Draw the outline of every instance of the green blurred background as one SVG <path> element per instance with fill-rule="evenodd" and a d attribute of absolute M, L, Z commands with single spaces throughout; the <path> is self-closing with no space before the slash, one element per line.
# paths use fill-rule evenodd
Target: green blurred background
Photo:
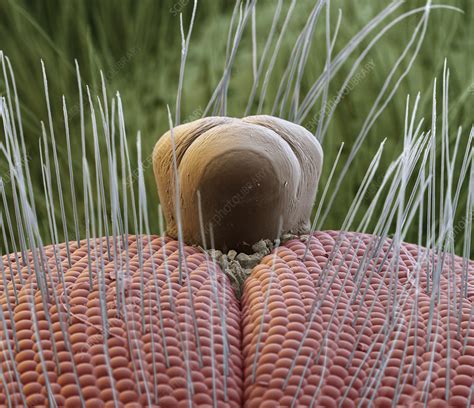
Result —
<path fill-rule="evenodd" d="M 83 78 L 95 95 L 100 90 L 99 70 L 103 69 L 110 97 L 118 89 L 123 100 L 133 168 L 136 168 L 135 133 L 141 129 L 144 158 L 148 157 L 158 137 L 168 129 L 166 105 L 174 112 L 181 54 L 181 40 L 179 28 L 179 12 L 183 13 L 184 26 L 187 31 L 193 5 L 191 0 L 100 0 L 49 0 L 45 1 L 1 0 L 0 5 L 0 48 L 12 60 L 21 104 L 25 134 L 36 193 L 38 220 L 46 242 L 50 239 L 41 188 L 42 184 L 38 146 L 41 133 L 40 120 L 48 121 L 41 74 L 40 58 L 44 60 L 47 69 L 60 162 L 66 176 L 67 168 L 61 102 L 61 96 L 65 94 L 70 110 L 77 108 L 78 95 L 74 64 L 74 58 L 78 60 Z M 445 10 L 432 10 L 425 41 L 411 71 L 401 84 L 393 99 L 370 132 L 351 168 L 325 224 L 325 228 L 339 228 L 371 160 L 382 140 L 388 138 L 377 183 L 381 182 L 384 168 L 400 153 L 403 141 L 406 95 L 421 92 L 420 114 L 430 121 L 433 78 L 441 79 L 444 59 L 447 58 L 450 69 L 450 103 L 449 118 L 451 130 L 463 125 L 465 141 L 474 118 L 474 2 L 470 0 L 446 0 L 442 2 L 463 9 L 464 13 Z M 199 117 L 206 106 L 222 74 L 225 62 L 227 34 L 234 5 L 233 1 L 200 0 L 186 66 L 181 115 L 182 121 Z M 323 186 L 341 141 L 346 144 L 342 159 L 347 155 L 389 71 L 403 50 L 420 18 L 419 14 L 405 20 L 389 31 L 370 52 L 362 64 L 374 62 L 370 72 L 341 102 L 330 125 L 323 147 L 325 151 L 325 169 L 321 182 Z M 243 116 L 253 80 L 250 24 L 245 31 L 232 72 L 228 96 L 228 115 Z M 361 1 L 335 0 L 331 3 L 332 28 L 337 20 L 338 9 L 342 9 L 342 22 L 335 48 L 335 54 L 373 17 L 391 2 L 387 1 Z M 269 86 L 264 112 L 271 110 L 273 99 L 297 37 L 305 23 L 314 2 L 305 0 L 298 2 L 282 45 Z M 301 86 L 303 95 L 322 72 L 325 56 L 324 12 L 318 24 Z M 263 50 L 276 4 L 275 0 L 258 0 L 256 11 L 258 53 Z M 71 113 L 70 125 L 80 214 L 82 210 L 79 115 Z M 350 70 L 353 62 L 370 40 L 365 40 L 339 71 L 329 90 L 329 98 L 334 94 Z M 148 197 L 151 214 L 156 214 L 157 199 L 151 165 L 145 164 Z M 70 229 L 75 228 L 72 221 L 70 191 L 65 187 L 66 207 Z M 409 0 L 396 14 L 425 3 L 417 0 Z M 370 189 L 361 212 L 368 206 L 377 189 Z M 417 227 L 415 223 L 406 240 L 417 240 Z M 5 176 L 7 166 L 3 156 L 0 162 L 0 174 Z M 159 231 L 155 215 L 150 217 L 153 232 Z M 285 0 L 283 13 L 278 24 L 280 29 L 289 1 Z M 92 137 L 87 137 L 88 149 L 92 152 Z M 464 188 L 460 202 L 465 203 L 466 192 Z M 458 241 L 457 252 L 461 252 L 462 242 Z M 465 207 L 461 204 L 459 211 L 462 215 Z"/>

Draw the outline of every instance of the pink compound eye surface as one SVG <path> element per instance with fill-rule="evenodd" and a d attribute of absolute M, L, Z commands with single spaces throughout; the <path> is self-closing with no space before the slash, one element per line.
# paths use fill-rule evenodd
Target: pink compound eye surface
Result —
<path fill-rule="evenodd" d="M 106 238 L 79 245 L 70 242 L 71 263 L 69 267 L 65 245 L 30 252 L 26 261 L 12 255 L 2 257 L 0 291 L 0 406 L 175 407 L 389 407 L 393 406 L 466 407 L 474 403 L 474 263 L 451 255 L 435 256 L 414 245 L 402 244 L 398 253 L 390 240 L 379 240 L 372 235 L 330 231 L 316 233 L 307 244 L 298 240 L 289 241 L 265 257 L 246 280 L 240 306 L 226 276 L 217 265 L 196 247 L 184 246 L 181 257 L 178 242 L 168 239 L 129 236 L 127 241 Z"/>
<path fill-rule="evenodd" d="M 184 246 L 182 269 L 178 267 L 178 242 L 156 238 L 149 242 L 144 238 L 138 242 L 136 237 L 129 237 L 128 248 L 116 253 L 108 254 L 106 239 L 98 240 L 91 246 L 92 268 L 88 267 L 88 250 L 85 243 L 78 248 L 71 243 L 73 265 L 69 269 L 64 246 L 55 254 L 53 246 L 45 248 L 42 268 L 36 271 L 32 253 L 27 265 L 20 267 L 4 258 L 4 278 L 0 288 L 2 311 L 0 367 L 2 380 L 0 384 L 0 406 L 37 406 L 96 407 L 107 406 L 136 407 L 141 406 L 188 407 L 190 400 L 193 406 L 211 406 L 214 399 L 223 407 L 241 407 L 242 381 L 239 307 L 228 280 L 218 268 L 195 248 Z"/>
<path fill-rule="evenodd" d="M 305 257 L 306 244 L 296 240 L 290 241 L 267 256 L 246 281 L 242 303 L 242 320 L 246 322 L 242 346 L 244 362 L 244 406 L 249 407 L 387 407 L 396 406 L 465 407 L 473 403 L 474 371 L 474 328 L 471 323 L 474 297 L 474 263 L 463 264 L 462 258 L 447 256 L 444 261 L 430 258 L 419 262 L 420 251 L 416 245 L 402 244 L 398 257 L 389 240 L 381 242 L 371 235 L 328 231 L 317 233 L 312 237 Z"/>

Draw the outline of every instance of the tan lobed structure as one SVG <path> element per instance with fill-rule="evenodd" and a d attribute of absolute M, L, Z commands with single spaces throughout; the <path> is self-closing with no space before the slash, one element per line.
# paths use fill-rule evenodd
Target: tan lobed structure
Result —
<path fill-rule="evenodd" d="M 248 251 L 253 244 L 261 239 L 274 239 L 285 233 L 301 233 L 309 231 L 309 221 L 323 160 L 323 153 L 320 145 L 314 136 L 302 127 L 282 119 L 261 115 L 239 119 L 226 117 L 209 117 L 175 127 L 161 137 L 155 147 L 153 155 L 153 166 L 159 194 L 167 225 L 167 234 L 178 239 L 178 210 L 182 225 L 182 238 L 187 243 L 211 246 L 222 250 L 233 249 Z"/>

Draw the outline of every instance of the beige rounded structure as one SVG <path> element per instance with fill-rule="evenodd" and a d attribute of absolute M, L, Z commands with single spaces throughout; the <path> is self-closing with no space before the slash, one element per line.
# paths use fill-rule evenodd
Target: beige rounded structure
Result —
<path fill-rule="evenodd" d="M 215 248 L 248 251 L 251 245 L 261 239 L 274 239 L 285 232 L 300 233 L 308 231 L 311 211 L 322 166 L 323 156 L 321 147 L 315 137 L 303 127 L 275 117 L 260 115 L 240 119 L 224 117 L 209 117 L 175 127 L 160 138 L 154 149 L 153 164 L 160 198 L 167 224 L 167 233 L 173 237 L 178 238 L 178 210 L 181 215 L 183 240 L 189 244 L 204 244 L 203 237 L 209 246 L 212 237 Z M 177 187 L 179 191 L 179 202 L 177 202 Z M 199 221 L 202 215 L 202 229 Z"/>

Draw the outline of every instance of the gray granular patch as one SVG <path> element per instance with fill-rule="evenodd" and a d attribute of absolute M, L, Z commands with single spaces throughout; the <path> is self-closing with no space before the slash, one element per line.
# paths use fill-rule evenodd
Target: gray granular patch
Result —
<path fill-rule="evenodd" d="M 271 253 L 274 248 L 282 244 L 291 240 L 296 239 L 306 242 L 308 235 L 299 236 L 292 234 L 285 234 L 278 240 L 273 241 L 269 239 L 261 240 L 252 245 L 253 254 L 239 253 L 232 249 L 225 253 L 219 250 L 207 250 L 210 256 L 218 263 L 221 268 L 230 278 L 237 297 L 240 299 L 243 283 L 250 274 L 254 267 L 258 265 L 263 257 Z"/>

